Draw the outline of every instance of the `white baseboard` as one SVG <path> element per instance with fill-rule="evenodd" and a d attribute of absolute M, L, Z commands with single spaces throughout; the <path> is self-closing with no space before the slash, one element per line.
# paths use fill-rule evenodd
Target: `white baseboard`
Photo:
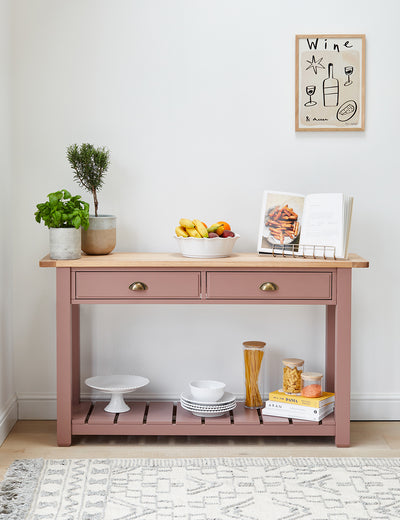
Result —
<path fill-rule="evenodd" d="M 15 394 L 7 403 L 3 410 L 0 409 L 0 447 L 4 441 L 15 424 L 17 420 L 17 414 L 18 416 L 17 407 L 17 397 Z"/>
<path fill-rule="evenodd" d="M 400 394 L 352 394 L 351 399 L 351 420 L 361 420 L 359 421 L 377 420 L 400 421 Z"/>
<path fill-rule="evenodd" d="M 400 394 L 352 394 L 351 399 L 351 420 L 368 421 L 389 420 L 395 420 L 400 421 Z M 54 394 L 18 394 L 18 419 L 25 420 L 56 420 L 56 398 Z M 175 395 L 156 395 L 142 393 L 136 396 L 137 399 L 144 400 L 158 399 L 159 400 L 172 400 L 179 401 L 179 397 Z M 106 400 L 105 394 L 93 394 L 85 393 L 80 396 L 84 400 L 92 399 L 97 400 L 101 399 Z M 131 399 L 135 399 L 134 393 Z M 0 423 L 0 434 L 2 432 Z"/>
<path fill-rule="evenodd" d="M 56 398 L 54 394 L 18 394 L 18 420 L 55 420 L 57 415 Z"/>

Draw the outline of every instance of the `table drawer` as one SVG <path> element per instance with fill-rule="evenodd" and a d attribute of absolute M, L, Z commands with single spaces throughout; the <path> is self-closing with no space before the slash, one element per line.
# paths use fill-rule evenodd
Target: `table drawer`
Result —
<path fill-rule="evenodd" d="M 207 272 L 207 299 L 214 299 L 272 300 L 286 300 L 295 299 L 299 300 L 332 299 L 332 273 L 328 272 L 287 272 L 264 271 L 260 272 Z M 266 287 L 274 290 L 262 290 L 261 286 L 268 283 L 273 284 Z"/>
<path fill-rule="evenodd" d="M 200 298 L 200 272 L 169 272 L 163 271 L 157 272 L 135 271 L 99 271 L 87 272 L 77 271 L 75 274 L 75 299 L 125 299 L 129 300 L 152 299 L 165 299 L 178 298 L 185 299 Z M 136 289 L 132 286 L 137 282 L 143 285 L 136 285 Z"/>

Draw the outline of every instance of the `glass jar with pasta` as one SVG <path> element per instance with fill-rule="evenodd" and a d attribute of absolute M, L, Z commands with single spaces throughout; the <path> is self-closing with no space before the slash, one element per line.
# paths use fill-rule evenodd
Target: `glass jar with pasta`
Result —
<path fill-rule="evenodd" d="M 282 360 L 283 366 L 283 384 L 282 389 L 284 393 L 289 394 L 300 394 L 302 381 L 301 380 L 301 375 L 303 371 L 304 367 L 304 360 L 296 358 L 288 358 Z"/>
<path fill-rule="evenodd" d="M 263 408 L 263 388 L 264 382 L 263 363 L 265 342 L 259 341 L 245 341 L 243 344 L 244 359 L 245 385 L 246 394 L 245 403 L 245 408 Z"/>

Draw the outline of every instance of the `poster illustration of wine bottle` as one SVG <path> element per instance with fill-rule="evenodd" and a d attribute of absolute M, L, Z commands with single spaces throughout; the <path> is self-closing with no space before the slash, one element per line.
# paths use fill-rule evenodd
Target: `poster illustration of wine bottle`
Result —
<path fill-rule="evenodd" d="M 365 35 L 296 35 L 296 131 L 307 131 L 340 130 L 347 131 L 364 130 L 365 114 L 364 106 L 365 102 Z"/>

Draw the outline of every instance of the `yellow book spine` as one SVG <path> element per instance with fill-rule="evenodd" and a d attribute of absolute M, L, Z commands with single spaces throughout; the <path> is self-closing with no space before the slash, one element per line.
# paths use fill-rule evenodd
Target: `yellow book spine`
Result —
<path fill-rule="evenodd" d="M 324 392 L 321 398 L 312 398 L 293 395 L 289 395 L 279 391 L 269 392 L 269 400 L 274 401 L 285 403 L 289 403 L 297 405 L 317 408 L 322 407 L 329 403 L 334 402 L 335 397 L 335 393 Z"/>

